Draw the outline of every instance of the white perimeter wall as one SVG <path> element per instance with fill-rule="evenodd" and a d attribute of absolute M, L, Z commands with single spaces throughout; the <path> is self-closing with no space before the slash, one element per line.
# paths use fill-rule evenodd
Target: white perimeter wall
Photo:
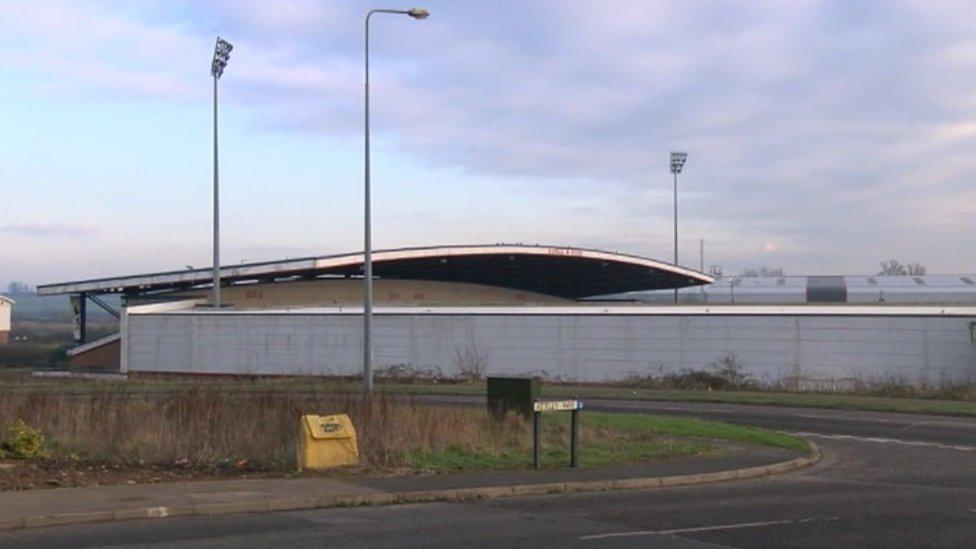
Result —
<path fill-rule="evenodd" d="M 374 319 L 374 363 L 377 368 L 400 364 L 421 368 L 439 368 L 449 375 L 457 371 L 458 356 L 484 359 L 488 374 L 541 374 L 552 379 L 600 381 L 686 369 L 703 369 L 731 352 L 747 372 L 766 382 L 795 379 L 812 382 L 898 378 L 911 382 L 976 379 L 976 345 L 973 333 L 976 310 L 968 310 L 972 316 L 923 315 L 794 314 L 635 314 L 633 309 L 627 314 L 430 313 L 377 313 Z M 279 312 L 242 313 L 164 312 L 126 315 L 123 367 L 131 371 L 242 374 L 300 374 L 355 375 L 361 371 L 361 315 L 333 310 L 313 313 Z"/>

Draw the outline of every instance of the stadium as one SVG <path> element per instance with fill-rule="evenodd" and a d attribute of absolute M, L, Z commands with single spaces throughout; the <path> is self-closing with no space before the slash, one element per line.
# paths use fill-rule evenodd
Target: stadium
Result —
<path fill-rule="evenodd" d="M 555 380 L 598 382 L 709 367 L 730 357 L 756 380 L 805 387 L 833 386 L 874 378 L 920 383 L 972 380 L 976 375 L 976 308 L 961 300 L 895 306 L 886 300 L 854 302 L 845 277 L 804 277 L 803 297 L 746 304 L 747 298 L 708 301 L 718 281 L 702 272 L 643 257 L 582 248 L 499 244 L 406 248 L 374 251 L 374 361 L 378 369 L 402 366 L 451 374 L 474 369 L 480 374 L 533 375 Z M 123 374 L 358 375 L 362 366 L 362 252 L 221 267 L 225 307 L 217 310 L 209 305 L 211 271 L 202 269 L 141 274 L 38 286 L 40 295 L 71 295 L 81 345 L 68 353 L 76 368 L 106 368 Z M 105 294 L 121 296 L 120 333 L 93 341 L 84 340 L 88 302 L 109 309 Z M 666 292 L 672 299 L 676 289 L 682 290 L 680 304 L 641 303 L 641 298 Z M 793 288 L 786 278 L 772 281 L 772 288 Z M 727 289 L 749 296 L 733 279 Z"/>

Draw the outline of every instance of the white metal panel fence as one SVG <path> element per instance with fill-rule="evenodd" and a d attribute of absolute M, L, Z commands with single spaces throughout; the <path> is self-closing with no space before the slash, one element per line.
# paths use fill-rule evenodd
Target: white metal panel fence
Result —
<path fill-rule="evenodd" d="M 571 308 L 562 313 L 530 313 L 503 310 L 442 313 L 436 311 L 378 312 L 375 321 L 375 363 L 378 368 L 399 364 L 418 369 L 442 369 L 448 376 L 464 368 L 484 367 L 487 374 L 537 374 L 551 379 L 603 381 L 693 369 L 705 369 L 731 354 L 744 371 L 761 381 L 836 382 L 855 379 L 937 383 L 976 380 L 976 315 L 860 314 L 853 307 L 840 314 L 771 314 L 711 314 L 704 311 L 678 314 L 649 306 L 639 313 L 632 309 L 626 314 L 580 314 Z M 130 371 L 240 374 L 357 375 L 361 367 L 361 315 L 323 309 L 315 312 L 284 311 L 251 313 L 173 312 L 129 314 L 125 326 L 125 362 Z"/>

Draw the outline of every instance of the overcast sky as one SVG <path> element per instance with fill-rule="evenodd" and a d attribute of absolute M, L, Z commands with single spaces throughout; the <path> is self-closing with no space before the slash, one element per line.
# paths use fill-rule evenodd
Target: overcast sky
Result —
<path fill-rule="evenodd" d="M 429 1 L 426 22 L 395 15 L 374 18 L 371 67 L 374 145 L 374 244 L 377 248 L 427 244 L 517 242 L 597 247 L 671 260 L 672 185 L 668 167 L 669 149 L 687 149 L 690 158 L 680 180 L 681 263 L 698 267 L 698 239 L 706 240 L 706 265 L 722 264 L 727 272 L 763 265 L 784 267 L 789 274 L 870 273 L 886 258 L 921 262 L 934 272 L 976 272 L 976 12 L 970 2 L 836 1 L 512 2 Z M 220 85 L 223 256 L 226 263 L 360 250 L 362 245 L 362 93 L 363 15 L 374 4 L 320 0 L 107 2 L 0 0 L 0 282 L 23 280 L 30 283 L 208 265 L 211 245 L 211 54 L 218 33 L 236 46 Z"/>

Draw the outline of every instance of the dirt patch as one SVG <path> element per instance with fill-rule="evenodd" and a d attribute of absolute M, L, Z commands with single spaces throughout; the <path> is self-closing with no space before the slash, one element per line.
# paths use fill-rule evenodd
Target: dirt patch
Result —
<path fill-rule="evenodd" d="M 0 461 L 0 491 L 16 491 L 49 488 L 72 487 L 88 487 L 125 484 L 145 484 L 187 481 L 231 479 L 262 478 L 282 475 L 269 472 L 250 469 L 246 466 L 217 469 L 203 469 L 177 465 L 171 467 L 127 465 L 58 460 L 45 460 L 17 461 Z"/>

